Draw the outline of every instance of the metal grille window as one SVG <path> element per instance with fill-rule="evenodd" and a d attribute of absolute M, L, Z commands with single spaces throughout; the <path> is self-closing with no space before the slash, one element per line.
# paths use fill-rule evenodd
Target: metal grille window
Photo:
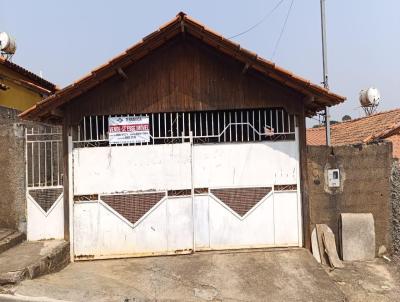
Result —
<path fill-rule="evenodd" d="M 39 126 L 26 129 L 26 179 L 28 188 L 62 187 L 63 183 L 62 144 L 61 130 L 59 127 L 47 126 Z"/>
<path fill-rule="evenodd" d="M 142 143 L 118 144 L 119 145 L 165 144 L 174 143 L 188 142 L 192 134 L 193 143 L 197 144 L 202 143 L 252 142 L 259 141 L 290 140 L 294 140 L 295 130 L 295 116 L 287 113 L 284 109 L 268 108 L 270 109 L 260 109 L 217 111 L 156 113 L 136 115 L 123 115 L 126 116 L 149 116 L 150 142 Z M 76 146 L 80 147 L 101 146 L 110 146 L 108 138 L 108 116 L 88 116 L 83 118 L 79 125 L 74 128 L 73 135 L 73 140 Z"/>

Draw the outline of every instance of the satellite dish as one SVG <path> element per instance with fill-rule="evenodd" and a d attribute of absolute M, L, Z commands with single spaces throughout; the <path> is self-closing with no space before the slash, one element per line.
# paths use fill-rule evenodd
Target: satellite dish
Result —
<path fill-rule="evenodd" d="M 15 39 L 11 36 L 5 32 L 0 32 L 0 49 L 1 53 L 6 55 L 7 56 L 12 56 L 14 53 L 15 55 L 16 48 L 17 48 Z"/>
<path fill-rule="evenodd" d="M 360 103 L 362 108 L 363 108 L 366 115 L 370 115 L 376 113 L 377 108 L 379 104 L 381 97 L 379 92 L 377 88 L 371 87 L 367 89 L 365 89 L 360 91 L 359 98 Z"/>

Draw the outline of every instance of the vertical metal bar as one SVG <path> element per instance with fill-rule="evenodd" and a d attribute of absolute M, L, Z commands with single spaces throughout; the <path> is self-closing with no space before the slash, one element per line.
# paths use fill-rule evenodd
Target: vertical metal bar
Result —
<path fill-rule="evenodd" d="M 285 133 L 285 120 L 284 115 L 284 111 L 282 108 L 281 112 L 282 124 L 282 132 Z"/>
<path fill-rule="evenodd" d="M 159 137 L 163 136 L 161 134 L 161 120 L 160 113 L 158 113 L 158 137 Z"/>
<path fill-rule="evenodd" d="M 249 118 L 249 112 L 247 109 L 246 114 L 247 120 L 246 118 L 247 126 L 247 141 L 251 140 L 250 139 L 250 133 Z"/>
<path fill-rule="evenodd" d="M 291 133 L 291 116 L 288 112 L 287 117 L 288 115 L 288 126 L 289 130 L 288 133 Z"/>
<path fill-rule="evenodd" d="M 205 112 L 205 116 L 206 130 L 206 136 L 208 136 L 208 114 L 209 113 Z"/>
<path fill-rule="evenodd" d="M 179 114 L 177 111 L 176 116 L 176 123 L 177 137 L 179 137 Z"/>
<path fill-rule="evenodd" d="M 183 112 L 182 115 L 182 125 L 183 129 L 182 136 L 184 140 L 185 134 L 185 112 Z"/>
<path fill-rule="evenodd" d="M 173 124 L 172 117 L 173 119 L 172 115 L 172 111 L 170 114 L 170 125 L 171 137 L 173 137 Z"/>
<path fill-rule="evenodd" d="M 269 127 L 270 125 L 270 130 L 272 130 L 272 128 L 274 133 L 275 131 L 275 129 L 273 129 L 272 116 L 272 109 L 269 110 L 270 116 L 270 123 Z"/>
<path fill-rule="evenodd" d="M 231 113 L 229 110 L 229 123 L 230 137 L 230 142 L 232 142 L 232 132 L 231 117 Z"/>
<path fill-rule="evenodd" d="M 41 168 L 40 170 L 41 166 L 40 153 L 40 146 L 41 142 L 38 142 L 38 173 L 39 179 L 38 184 L 40 187 L 41 181 Z"/>
<path fill-rule="evenodd" d="M 24 153 L 25 159 L 25 191 L 27 192 L 29 185 L 29 170 L 28 153 L 28 145 L 29 147 L 28 137 L 29 129 L 27 128 L 26 127 L 24 132 L 25 140 L 25 155 Z"/>
<path fill-rule="evenodd" d="M 80 124 L 78 124 L 77 128 L 78 126 L 77 131 L 78 132 L 77 134 L 78 138 L 77 136 L 77 141 L 80 141 L 81 140 L 80 129 Z"/>
<path fill-rule="evenodd" d="M 35 182 L 34 165 L 35 160 L 34 159 L 34 144 L 35 146 L 34 142 L 31 142 L 31 153 L 32 159 L 31 163 L 32 167 L 32 186 L 35 186 Z M 33 129 L 32 130 L 33 132 Z"/>
<path fill-rule="evenodd" d="M 96 116 L 95 116 L 96 126 L 96 140 L 99 140 L 99 134 L 98 119 L 100 117 Z"/>
<path fill-rule="evenodd" d="M 278 109 L 275 110 L 276 124 L 276 133 L 279 133 L 279 126 L 278 113 Z"/>
<path fill-rule="evenodd" d="M 83 117 L 83 129 L 84 127 L 83 132 L 83 137 L 84 135 L 83 140 L 85 140 L 87 139 L 86 132 L 86 117 Z"/>
<path fill-rule="evenodd" d="M 196 120 L 197 114 L 195 111 L 194 116 L 194 137 L 197 137 L 197 124 Z"/>
<path fill-rule="evenodd" d="M 260 109 L 258 110 L 259 116 L 259 125 L 258 129 L 259 135 L 258 133 L 259 137 L 260 142 L 262 138 L 261 135 L 261 111 Z"/>
<path fill-rule="evenodd" d="M 238 123 L 237 116 L 237 111 L 233 112 L 235 113 L 234 116 L 235 122 L 234 120 L 235 124 L 235 140 L 237 143 L 238 139 L 238 128 L 237 121 Z"/>
<path fill-rule="evenodd" d="M 106 116 L 102 115 L 102 133 L 103 137 L 102 135 L 102 140 L 105 140 L 106 139 L 105 130 L 105 117 Z"/>
<path fill-rule="evenodd" d="M 92 125 L 92 116 L 90 116 L 89 119 L 90 133 L 90 140 L 93 140 Z"/>
<path fill-rule="evenodd" d="M 226 125 L 226 115 L 224 110 L 223 112 L 223 122 L 224 136 L 224 142 L 226 142 L 226 133 L 225 129 Z"/>
<path fill-rule="evenodd" d="M 202 114 L 200 111 L 199 115 L 200 123 L 200 136 L 202 137 L 203 132 L 202 129 Z"/>
<path fill-rule="evenodd" d="M 60 142 L 58 141 L 56 142 L 57 150 L 57 184 L 59 187 L 60 183 L 60 168 L 59 153 L 59 146 Z"/>
<path fill-rule="evenodd" d="M 244 125 L 243 124 L 243 112 L 241 109 L 240 113 L 241 119 L 241 142 L 243 142 L 244 138 L 243 129 Z"/>
<path fill-rule="evenodd" d="M 167 124 L 166 119 L 166 113 L 164 113 L 164 137 L 167 137 L 167 131 L 166 128 L 167 130 L 166 122 Z"/>
<path fill-rule="evenodd" d="M 263 109 L 264 113 L 264 123 L 263 128 L 267 125 L 266 110 L 265 108 Z M 264 133 L 264 128 L 263 131 Z"/>
<path fill-rule="evenodd" d="M 152 120 L 152 126 L 151 133 L 153 145 L 154 145 L 154 114 L 153 112 L 151 116 Z"/>
<path fill-rule="evenodd" d="M 53 167 L 53 139 L 50 143 L 50 164 L 51 180 L 51 186 L 53 186 L 54 185 L 53 180 L 54 180 L 53 175 L 54 170 Z"/>
<path fill-rule="evenodd" d="M 217 114 L 217 121 L 218 133 L 217 131 L 218 137 L 218 142 L 220 142 L 220 134 L 219 136 L 220 132 L 220 111 L 218 111 Z"/>
<path fill-rule="evenodd" d="M 188 122 L 189 128 L 188 126 L 189 135 L 191 131 L 192 131 L 191 126 L 191 114 L 189 111 L 188 116 Z"/>
<path fill-rule="evenodd" d="M 211 125 L 212 131 L 211 129 L 212 133 L 212 137 L 213 136 L 215 135 L 214 130 L 214 115 L 212 111 L 211 114 Z"/>
<path fill-rule="evenodd" d="M 253 141 L 254 141 L 256 140 L 255 135 L 255 117 L 254 108 L 252 111 L 252 121 L 253 137 Z"/>

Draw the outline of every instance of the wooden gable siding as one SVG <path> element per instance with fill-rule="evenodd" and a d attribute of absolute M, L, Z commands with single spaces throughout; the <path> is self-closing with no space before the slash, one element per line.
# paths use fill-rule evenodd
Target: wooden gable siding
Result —
<path fill-rule="evenodd" d="M 131 114 L 159 112 L 171 112 L 215 110 L 270 107 L 282 107 L 293 113 L 301 111 L 303 95 L 271 79 L 267 79 L 250 68 L 246 69 L 244 64 L 220 53 L 190 36 L 186 35 L 175 39 L 155 50 L 143 59 L 136 62 L 124 69 L 127 80 L 117 74 L 91 90 L 78 97 L 63 108 L 68 124 L 76 124 L 86 115 Z"/>

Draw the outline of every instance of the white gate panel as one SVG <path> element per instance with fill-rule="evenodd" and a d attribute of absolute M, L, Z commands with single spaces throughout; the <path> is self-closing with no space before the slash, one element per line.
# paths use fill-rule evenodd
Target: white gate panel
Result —
<path fill-rule="evenodd" d="M 210 197 L 207 195 L 204 196 L 195 196 L 194 201 L 194 218 L 195 240 L 195 245 L 196 249 L 210 249 L 209 222 L 209 201 Z"/>
<path fill-rule="evenodd" d="M 74 254 L 77 259 L 106 258 L 114 257 L 135 256 L 165 254 L 174 254 L 192 250 L 193 242 L 193 228 L 191 216 L 192 211 L 190 198 L 172 198 L 163 200 L 134 225 L 131 224 L 103 202 L 83 202 L 74 204 Z"/>
<path fill-rule="evenodd" d="M 46 212 L 34 201 L 32 197 L 27 194 L 27 231 L 27 240 L 30 241 L 52 239 L 64 239 L 64 217 L 63 198 L 63 194 L 60 195 L 54 203 L 52 207 Z"/>
<path fill-rule="evenodd" d="M 190 165 L 190 143 L 183 143 L 181 144 L 170 144 L 154 145 L 107 147 L 83 148 L 76 148 L 73 150 L 74 180 L 74 195 L 80 195 L 98 193 L 108 193 L 128 191 L 165 190 L 185 189 L 190 188 L 191 184 Z"/>
<path fill-rule="evenodd" d="M 243 144 L 215 144 L 193 145 L 193 174 L 195 187 L 219 187 L 262 186 L 274 184 L 297 184 L 298 163 L 298 146 L 296 141 L 280 141 L 276 142 L 257 142 L 255 143 L 247 142 Z"/>
<path fill-rule="evenodd" d="M 301 230 L 301 221 L 299 221 L 299 217 L 298 212 L 299 210 L 297 196 L 297 192 L 276 192 L 274 195 L 274 206 L 275 228 L 275 240 L 277 245 L 284 246 L 284 245 L 291 246 L 300 246 L 300 240 L 299 236 L 301 235 L 300 228 Z"/>
<path fill-rule="evenodd" d="M 167 233 L 168 251 L 171 252 L 187 250 L 193 250 L 193 230 L 192 207 L 192 200 L 189 196 L 188 198 L 168 198 L 167 203 Z"/>
<path fill-rule="evenodd" d="M 209 240 L 211 249 L 221 249 L 245 247 L 249 247 L 270 246 L 274 245 L 274 228 L 273 205 L 273 199 L 271 194 L 265 198 L 248 213 L 244 217 L 240 217 L 234 212 L 220 201 L 213 197 L 209 197 Z"/>

